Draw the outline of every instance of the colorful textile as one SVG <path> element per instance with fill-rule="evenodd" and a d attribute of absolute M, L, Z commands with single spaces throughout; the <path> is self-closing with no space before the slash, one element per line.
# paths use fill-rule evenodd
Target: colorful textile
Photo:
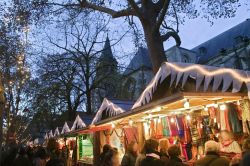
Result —
<path fill-rule="evenodd" d="M 163 134 L 162 120 L 159 118 L 160 119 L 156 119 L 156 138 L 162 138 Z"/>
<path fill-rule="evenodd" d="M 183 122 L 184 116 L 176 116 L 176 122 L 177 126 L 178 134 L 180 137 L 184 137 L 184 123 Z"/>
<path fill-rule="evenodd" d="M 170 136 L 169 124 L 167 118 L 168 117 L 162 117 L 161 119 L 163 131 L 163 135 L 166 136 Z"/>
<path fill-rule="evenodd" d="M 191 129 L 191 133 L 192 139 L 193 144 L 198 144 L 199 136 L 198 131 L 196 125 L 192 125 Z"/>
<path fill-rule="evenodd" d="M 185 143 L 190 143 L 192 140 L 191 136 L 191 132 L 187 121 L 184 119 L 183 118 L 184 130 L 184 137 Z"/>
<path fill-rule="evenodd" d="M 152 139 L 155 135 L 155 121 L 152 119 L 150 122 L 150 137 L 152 137 Z"/>
<path fill-rule="evenodd" d="M 228 118 L 230 123 L 231 121 L 230 125 L 232 129 L 233 132 L 236 133 L 241 133 L 242 131 L 242 126 L 238 118 L 237 109 L 237 107 L 233 104 L 229 104 L 231 103 L 227 104 L 228 108 L 227 106 L 228 110 Z"/>
<path fill-rule="evenodd" d="M 220 126 L 221 130 L 226 130 L 227 128 L 226 123 L 226 119 L 225 114 L 226 116 L 225 111 L 219 111 L 220 113 Z"/>
<path fill-rule="evenodd" d="M 177 136 L 178 135 L 178 131 L 176 123 L 175 117 L 168 117 L 169 126 L 170 130 L 171 136 Z M 172 122 L 171 123 L 171 118 L 174 118 L 174 121 Z"/>
<path fill-rule="evenodd" d="M 143 124 L 144 132 L 144 136 L 145 140 L 149 139 L 150 137 L 150 130 L 149 132 L 150 128 L 149 123 L 148 122 L 144 122 Z"/>
<path fill-rule="evenodd" d="M 250 121 L 250 105 L 249 100 L 245 99 L 246 100 L 241 100 L 240 102 L 240 106 L 242 110 L 242 119 L 245 123 L 245 121 Z"/>
<path fill-rule="evenodd" d="M 124 127 L 123 130 L 124 128 L 124 132 L 127 144 L 128 144 L 132 141 L 134 141 L 138 142 L 138 133 L 137 128 L 133 127 Z"/>

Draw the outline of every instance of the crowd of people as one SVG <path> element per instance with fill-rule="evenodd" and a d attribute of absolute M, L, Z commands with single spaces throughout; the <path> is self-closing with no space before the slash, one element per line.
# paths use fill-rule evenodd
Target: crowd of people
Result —
<path fill-rule="evenodd" d="M 67 163 L 67 156 L 65 156 L 65 152 L 63 152 L 63 150 L 59 148 L 59 144 L 54 140 L 51 140 L 46 148 L 41 146 L 37 146 L 35 147 L 12 144 L 8 146 L 4 149 L 2 151 L 2 155 L 1 166 L 69 166 L 65 163 Z"/>
<path fill-rule="evenodd" d="M 185 161 L 181 155 L 181 149 L 178 144 L 174 144 L 170 145 L 168 139 L 163 139 L 159 141 L 155 139 L 150 139 L 146 140 L 142 149 L 138 154 L 138 145 L 136 142 L 132 141 L 128 144 L 126 152 L 123 157 L 121 162 L 119 162 L 119 155 L 117 149 L 108 145 L 104 145 L 102 154 L 100 155 L 99 166 L 185 166 L 189 165 L 200 166 L 250 166 L 250 138 L 246 138 L 243 142 L 241 147 L 238 142 L 233 139 L 233 135 L 227 131 L 222 131 L 220 134 L 220 138 L 215 140 L 215 139 L 208 140 L 205 144 L 204 149 L 204 156 L 197 158 L 191 162 Z M 229 157 L 224 154 L 233 154 L 235 156 Z"/>

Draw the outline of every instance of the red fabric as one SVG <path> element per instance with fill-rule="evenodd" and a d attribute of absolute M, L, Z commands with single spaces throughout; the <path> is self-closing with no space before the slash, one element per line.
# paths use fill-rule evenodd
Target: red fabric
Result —
<path fill-rule="evenodd" d="M 178 134 L 178 129 L 176 123 L 176 118 L 174 117 L 168 117 L 169 125 L 171 126 L 169 126 L 171 134 L 171 136 L 177 136 Z M 171 122 L 171 118 L 174 118 L 174 122 Z"/>
<path fill-rule="evenodd" d="M 188 143 L 192 141 L 190 130 L 188 126 L 188 122 L 184 119 L 183 118 L 184 130 L 184 135 L 185 143 Z"/>
<path fill-rule="evenodd" d="M 161 119 L 160 118 L 156 120 L 158 121 L 155 123 L 157 123 L 156 128 L 156 138 L 162 138 L 163 136 L 163 128 Z"/>
<path fill-rule="evenodd" d="M 184 156 L 187 161 L 188 159 L 186 148 L 186 144 L 181 144 L 182 151 L 183 155 Z"/>
<path fill-rule="evenodd" d="M 153 118 L 150 122 L 150 137 L 154 137 L 155 135 L 155 124 Z"/>
<path fill-rule="evenodd" d="M 138 141 L 138 133 L 137 128 L 133 127 L 126 127 L 124 128 L 124 132 L 126 140 L 126 141 L 128 144 L 132 141 Z"/>
<path fill-rule="evenodd" d="M 240 106 L 241 105 L 237 105 L 237 110 L 236 108 L 237 112 L 238 118 L 240 120 L 242 120 L 242 110 Z"/>
<path fill-rule="evenodd" d="M 211 120 L 212 119 L 216 118 L 216 108 L 213 107 L 209 107 L 208 109 Z"/>
<path fill-rule="evenodd" d="M 229 131 L 231 131 L 231 128 L 229 122 L 228 114 L 228 110 L 227 109 L 224 111 L 226 124 L 226 129 Z"/>

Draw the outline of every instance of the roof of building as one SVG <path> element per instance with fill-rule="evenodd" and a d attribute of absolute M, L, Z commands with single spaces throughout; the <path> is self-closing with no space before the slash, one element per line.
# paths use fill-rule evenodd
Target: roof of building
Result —
<path fill-rule="evenodd" d="M 82 120 L 86 125 L 86 126 L 90 125 L 94 117 L 94 115 L 90 115 L 85 112 L 81 112 L 79 111 L 78 110 L 77 115 L 79 115 Z"/>
<path fill-rule="evenodd" d="M 226 49 L 232 48 L 236 45 L 235 38 L 240 37 L 246 37 L 250 38 L 250 19 L 248 19 L 243 22 L 222 33 L 203 43 L 193 48 L 193 49 L 191 50 L 196 52 L 198 56 L 197 63 L 203 64 L 207 62 L 210 59 L 218 55 L 218 54 L 221 50 Z M 206 50 L 206 52 L 204 56 L 200 55 L 200 48 L 205 48 Z"/>
<path fill-rule="evenodd" d="M 141 68 L 142 67 L 152 68 L 152 64 L 150 59 L 149 54 L 147 49 L 143 47 L 139 47 L 138 50 L 130 62 L 128 66 L 124 72 L 124 73 L 122 74 L 127 75 Z"/>
<path fill-rule="evenodd" d="M 132 107 L 134 103 L 134 101 L 123 100 L 115 99 L 110 99 L 108 100 L 115 104 L 121 108 L 126 111 L 129 111 Z"/>
<path fill-rule="evenodd" d="M 117 62 L 114 56 L 113 55 L 111 48 L 109 37 L 107 36 L 103 49 L 101 53 L 101 55 L 99 59 L 99 61 L 112 62 L 116 62 L 117 64 Z"/>

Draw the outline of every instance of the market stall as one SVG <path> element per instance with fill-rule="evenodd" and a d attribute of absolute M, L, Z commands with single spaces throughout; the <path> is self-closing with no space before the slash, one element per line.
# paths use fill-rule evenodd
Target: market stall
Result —
<path fill-rule="evenodd" d="M 250 72 L 244 71 L 191 64 L 171 63 L 165 62 L 150 83 L 133 106 L 131 111 L 124 111 L 117 115 L 106 119 L 101 119 L 95 123 L 95 126 L 105 126 L 109 125 L 116 130 L 129 126 L 137 129 L 139 146 L 147 138 L 164 139 L 168 139 L 171 144 L 178 144 L 181 148 L 183 158 L 188 161 L 196 160 L 204 155 L 204 142 L 211 139 L 218 139 L 219 131 L 226 130 L 232 132 L 239 143 L 244 134 L 249 135 L 250 107 L 249 103 L 250 87 Z M 114 145 L 119 149 L 119 145 Z"/>
<path fill-rule="evenodd" d="M 130 126 L 124 127 L 126 126 L 115 126 L 112 124 L 108 124 L 100 126 L 95 126 L 97 123 L 108 118 L 113 117 L 130 110 L 133 104 L 134 103 L 130 101 L 118 100 L 109 100 L 105 98 L 95 116 L 89 129 L 91 131 L 95 134 L 94 143 L 95 141 L 94 146 L 95 156 L 99 156 L 100 152 L 101 152 L 102 148 L 105 144 L 109 144 L 114 147 L 117 147 L 121 159 L 124 154 L 125 150 L 126 143 L 132 139 L 135 139 L 134 135 L 137 135 L 136 130 Z M 125 131 L 134 132 L 131 137 L 131 135 L 129 135 L 129 140 L 124 140 Z"/>

